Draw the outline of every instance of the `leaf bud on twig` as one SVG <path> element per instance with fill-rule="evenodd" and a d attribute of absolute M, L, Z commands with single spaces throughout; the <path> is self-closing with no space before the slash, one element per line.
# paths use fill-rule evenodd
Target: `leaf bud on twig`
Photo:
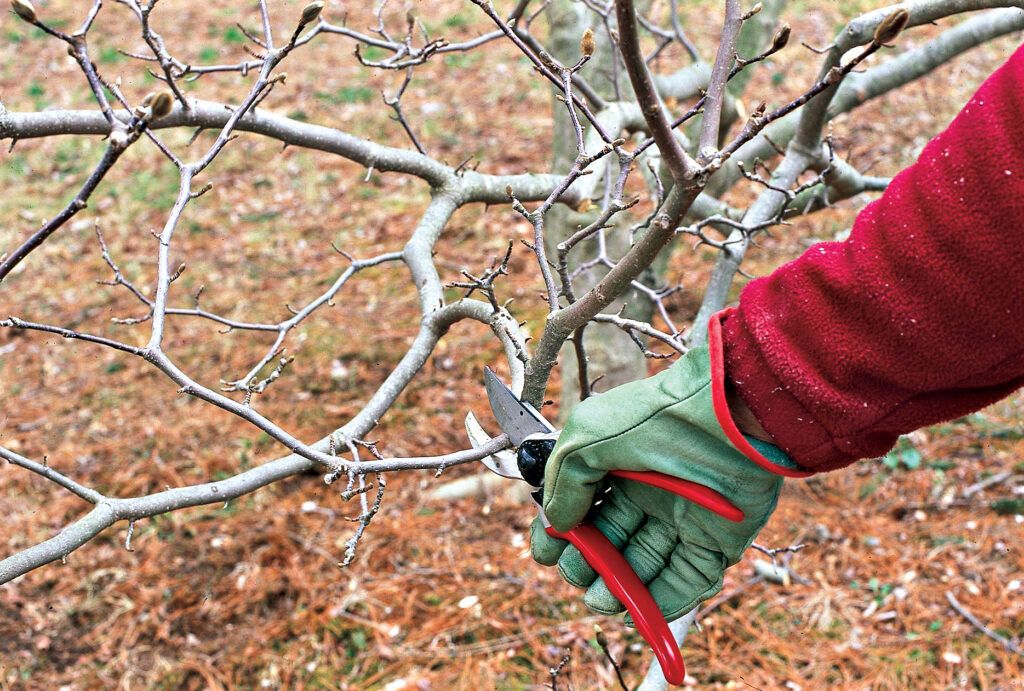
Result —
<path fill-rule="evenodd" d="M 760 13 L 763 9 L 763 2 L 757 2 L 751 9 L 742 16 L 742 20 L 745 21 Z"/>
<path fill-rule="evenodd" d="M 36 10 L 29 0 L 11 0 L 11 5 L 12 9 L 20 18 L 29 23 L 35 23 L 37 20 Z"/>
<path fill-rule="evenodd" d="M 324 7 L 324 3 L 320 0 L 316 0 L 311 2 L 304 7 L 302 11 L 299 23 L 300 26 L 304 26 L 317 20 L 319 17 Z"/>
<path fill-rule="evenodd" d="M 148 105 L 149 105 L 153 119 L 159 119 L 165 117 L 170 114 L 173 108 L 174 100 L 172 93 L 168 90 L 163 90 L 153 95 Z"/>
<path fill-rule="evenodd" d="M 876 44 L 883 45 L 891 42 L 904 30 L 909 20 L 909 12 L 905 9 L 901 9 L 888 15 L 877 27 L 874 34 L 873 40 Z"/>
<path fill-rule="evenodd" d="M 590 57 L 593 55 L 596 49 L 596 43 L 593 30 L 588 27 L 583 33 L 580 40 L 580 51 L 583 56 Z"/>
<path fill-rule="evenodd" d="M 556 74 L 561 72 L 562 67 L 546 50 L 538 50 L 537 56 L 543 65 L 549 70 L 556 73 Z"/>
<path fill-rule="evenodd" d="M 791 34 L 791 26 L 787 23 L 783 23 L 779 28 L 773 37 L 772 41 L 771 52 L 774 53 L 780 51 L 788 44 Z"/>

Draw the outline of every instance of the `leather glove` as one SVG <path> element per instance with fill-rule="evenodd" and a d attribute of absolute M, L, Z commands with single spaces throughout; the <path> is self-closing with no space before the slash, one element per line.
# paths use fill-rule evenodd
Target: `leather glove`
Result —
<path fill-rule="evenodd" d="M 655 376 L 630 383 L 586 399 L 573 410 L 546 464 L 543 507 L 549 522 L 559 531 L 571 529 L 587 516 L 623 554 L 669 620 L 677 618 L 722 589 L 724 569 L 737 562 L 774 511 L 784 475 L 803 475 L 781 450 L 768 443 L 740 436 L 728 412 L 723 412 L 732 434 L 726 434 L 716 415 L 708 346 L 692 349 L 670 368 Z M 531 529 L 531 547 L 534 559 L 545 566 L 557 565 L 564 580 L 587 591 L 583 600 L 589 608 L 607 615 L 625 610 L 573 545 L 548 536 L 538 518 Z M 722 493 L 746 514 L 743 522 L 733 522 L 666 491 L 631 481 L 604 477 L 612 469 L 653 470 L 703 484 Z M 720 356 L 716 361 L 718 388 L 724 387 Z M 603 490 L 599 503 L 594 507 L 595 495 Z M 726 406 L 723 391 L 719 409 Z M 730 439 L 747 451 L 742 454 Z"/>

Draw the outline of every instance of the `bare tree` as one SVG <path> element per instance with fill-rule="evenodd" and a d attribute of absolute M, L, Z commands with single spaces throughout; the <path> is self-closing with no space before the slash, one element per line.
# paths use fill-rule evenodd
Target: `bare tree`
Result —
<path fill-rule="evenodd" d="M 362 502 L 357 529 L 347 546 L 346 564 L 385 497 L 385 474 L 402 470 L 442 470 L 508 447 L 507 438 L 497 437 L 484 447 L 427 457 L 384 458 L 368 437 L 431 356 L 443 335 L 466 319 L 486 324 L 503 355 L 515 389 L 540 406 L 564 347 L 572 351 L 563 380 L 575 380 L 574 397 L 589 396 L 594 379 L 585 331 L 611 328 L 635 348 L 638 359 L 671 357 L 702 341 L 709 316 L 724 307 L 747 250 L 760 233 L 864 192 L 881 192 L 889 181 L 860 172 L 837 151 L 828 134 L 830 120 L 909 83 L 975 46 L 1024 28 L 1023 0 L 911 0 L 873 10 L 848 23 L 825 48 L 794 47 L 783 0 L 749 3 L 725 0 L 716 52 L 703 56 L 687 35 L 685 4 L 604 0 L 494 3 L 471 0 L 494 26 L 474 39 L 456 44 L 428 34 L 416 16 L 378 5 L 375 28 L 355 31 L 318 0 L 294 16 L 277 16 L 259 0 L 246 60 L 233 64 L 194 64 L 179 57 L 155 28 L 167 8 L 153 0 L 118 0 L 111 8 L 96 0 L 76 17 L 52 17 L 26 0 L 11 0 L 13 14 L 47 36 L 78 65 L 94 103 L 81 109 L 16 112 L 0 106 L 0 137 L 13 146 L 60 135 L 103 138 L 106 147 L 91 172 L 59 212 L 30 233 L 5 230 L 0 254 L 3 330 L 50 334 L 131 355 L 163 374 L 178 392 L 237 416 L 281 445 L 282 457 L 223 479 L 134 497 L 108 496 L 73 479 L 67 471 L 0 446 L 0 457 L 73 493 L 93 508 L 53 537 L 0 560 L 0 584 L 66 556 L 107 528 L 126 521 L 129 549 L 135 521 L 182 508 L 226 501 L 317 468 L 328 484 L 341 482 L 342 496 Z M 261 322 L 204 308 L 201 292 L 187 296 L 176 282 L 188 269 L 180 228 L 194 201 L 216 184 L 216 161 L 243 134 L 336 155 L 375 171 L 405 175 L 429 188 L 430 202 L 401 248 L 372 256 L 358 256 L 359 248 L 335 248 L 347 263 L 318 294 L 277 321 Z M 402 96 L 420 66 L 446 55 L 489 49 L 500 41 L 510 43 L 552 89 L 559 126 L 551 170 L 511 175 L 487 174 L 431 156 L 402 106 Z M 260 411 L 258 403 L 289 370 L 288 343 L 318 311 L 340 299 L 362 271 L 375 267 L 399 267 L 415 287 L 420 315 L 418 334 L 385 379 L 346 423 L 315 440 L 302 440 Z M 86 212 L 108 174 L 130 148 L 171 165 L 177 174 L 177 194 L 146 254 L 132 259 L 152 265 L 156 278 L 152 285 L 138 285 L 96 227 L 96 252 L 110 269 L 109 290 L 125 291 L 138 301 L 138 314 L 117 320 L 126 335 L 115 340 L 72 325 L 43 322 L 33 305 L 16 300 L 20 273 L 57 270 L 35 261 L 38 247 L 59 242 L 71 218 Z M 284 67 L 344 41 L 363 65 L 395 74 L 397 87 L 382 99 L 410 141 L 402 149 L 368 141 L 330 125 L 305 122 L 260 107 L 269 94 L 289 89 Z M 539 272 L 546 317 L 525 327 L 500 290 L 509 269 L 509 253 L 445 286 L 433 253 L 457 209 L 481 204 L 510 206 L 533 231 L 528 246 Z M 168 334 L 181 319 L 199 319 L 273 341 L 245 372 L 231 373 L 217 385 L 185 371 L 167 351 Z M 96 66 L 91 33 L 98 14 L 114 11 L 133 22 L 142 50 L 125 52 L 159 81 L 155 91 L 136 99 Z M 718 255 L 698 311 L 681 323 L 665 304 L 679 282 L 664 275 L 667 255 L 710 246 Z M 764 63 L 817 60 L 819 72 L 791 101 L 745 95 L 751 73 Z M 189 96 L 183 86 L 215 73 L 237 73 L 240 92 L 231 104 Z M 918 46 L 900 51 L 901 32 L 942 20 L 947 29 Z M 181 147 L 167 143 L 163 133 L 186 128 L 216 134 Z M 724 202 L 727 193 L 743 184 L 757 191 L 743 207 Z M 623 367 L 637 377 L 645 368 L 597 357 L 604 372 Z M 660 57 L 676 47 L 686 64 L 667 64 Z M 553 16 L 547 38 L 535 25 L 545 15 Z M 460 288 L 461 298 L 446 298 L 446 288 Z M 963 21 L 943 21 L 967 12 Z"/>

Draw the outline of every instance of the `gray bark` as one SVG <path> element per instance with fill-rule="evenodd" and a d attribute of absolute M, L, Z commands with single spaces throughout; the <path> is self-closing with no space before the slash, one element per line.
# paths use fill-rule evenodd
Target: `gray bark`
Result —
<path fill-rule="evenodd" d="M 547 44 L 555 58 L 567 64 L 575 62 L 579 56 L 579 39 L 586 27 L 592 28 L 598 41 L 598 49 L 584 74 L 600 95 L 610 101 L 617 101 L 613 73 L 616 47 L 609 45 L 606 32 L 598 16 L 581 3 L 570 0 L 553 0 L 547 13 L 551 35 Z M 584 338 L 590 380 L 601 377 L 595 390 L 604 390 L 646 376 L 646 359 L 624 331 L 611 324 L 591 324 L 586 327 Z M 575 135 L 563 102 L 553 98 L 554 128 L 552 159 L 554 171 L 568 171 L 576 157 Z M 595 213 L 578 213 L 563 205 L 552 209 L 547 218 L 546 244 L 552 257 L 556 245 L 570 235 L 581 225 L 585 225 L 593 220 Z M 562 348 L 563 372 L 560 410 L 564 418 L 581 397 L 577 358 L 572 343 Z M 626 252 L 628 238 L 622 222 L 606 232 L 610 257 L 617 258 Z M 579 281 L 578 293 L 586 292 L 594 286 L 604 273 L 595 269 Z M 616 312 L 625 304 L 637 306 L 644 298 L 631 292 L 614 302 L 608 311 Z M 582 245 L 575 255 L 579 259 L 596 254 L 596 239 Z M 627 98 L 631 95 L 628 81 L 620 67 L 618 71 L 618 92 Z M 645 315 L 638 313 L 634 318 L 643 319 Z M 685 88 L 686 84 L 680 79 L 680 87 Z"/>
<path fill-rule="evenodd" d="M 778 145 L 790 144 L 787 154 L 772 176 L 774 183 L 783 187 L 791 186 L 814 158 L 824 124 L 837 115 L 923 76 L 960 54 L 993 38 L 1024 29 L 1024 12 L 1019 1 L 981 0 L 943 3 L 935 0 L 921 0 L 900 4 L 911 12 L 911 25 L 921 24 L 959 12 L 1009 4 L 1015 8 L 995 9 L 967 20 L 925 44 L 860 74 L 853 74 L 797 111 L 773 124 L 765 133 Z M 733 244 L 719 255 L 691 332 L 689 345 L 698 345 L 704 342 L 710 317 L 726 305 L 730 290 L 749 243 L 737 230 L 728 237 Z M 868 14 L 852 22 L 839 35 L 831 56 L 833 63 L 837 64 L 841 55 L 851 48 L 869 40 L 877 23 L 893 10 L 886 8 Z M 771 217 L 784 201 L 781 194 L 765 190 L 743 219 L 748 224 L 754 224 Z M 749 162 L 755 158 L 770 159 L 775 151 L 764 137 L 758 137 L 737 151 L 733 159 Z M 712 186 L 712 194 L 732 186 L 741 177 L 734 165 L 722 168 Z"/>

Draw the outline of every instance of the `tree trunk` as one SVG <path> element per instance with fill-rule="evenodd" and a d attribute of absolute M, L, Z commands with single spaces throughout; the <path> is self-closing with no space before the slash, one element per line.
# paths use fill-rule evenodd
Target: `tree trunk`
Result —
<path fill-rule="evenodd" d="M 546 13 L 550 29 L 548 47 L 555 58 L 566 64 L 573 64 L 579 57 L 579 40 L 588 26 L 594 30 L 598 45 L 594 57 L 583 72 L 587 80 L 605 98 L 617 101 L 617 92 L 629 98 L 631 91 L 623 70 L 614 70 L 613 61 L 615 57 L 600 19 L 582 3 L 566 0 L 553 0 Z M 627 334 L 616 327 L 604 324 L 591 324 L 586 327 L 583 340 L 587 356 L 588 378 L 591 382 L 599 378 L 594 390 L 602 391 L 647 375 L 646 358 Z M 553 97 L 559 92 L 553 92 L 552 106 L 554 113 L 553 163 L 555 172 L 568 172 L 577 156 L 575 135 L 563 102 Z M 593 214 L 579 213 L 560 205 L 550 211 L 546 220 L 546 242 L 550 256 L 556 255 L 555 246 L 579 227 L 593 221 Z M 571 343 L 563 349 L 562 417 L 582 398 L 576 354 Z M 631 220 L 624 212 L 616 225 L 605 232 L 609 257 L 616 259 L 628 249 L 628 226 Z M 616 313 L 625 303 L 628 312 L 651 309 L 642 295 L 629 293 L 608 309 Z M 578 281 L 577 294 L 587 291 L 600 280 L 603 272 L 595 268 Z M 598 242 L 592 239 L 575 251 L 576 262 L 596 255 Z M 615 88 L 613 76 L 619 75 L 619 92 Z M 630 314 L 632 318 L 643 319 L 644 314 Z"/>

